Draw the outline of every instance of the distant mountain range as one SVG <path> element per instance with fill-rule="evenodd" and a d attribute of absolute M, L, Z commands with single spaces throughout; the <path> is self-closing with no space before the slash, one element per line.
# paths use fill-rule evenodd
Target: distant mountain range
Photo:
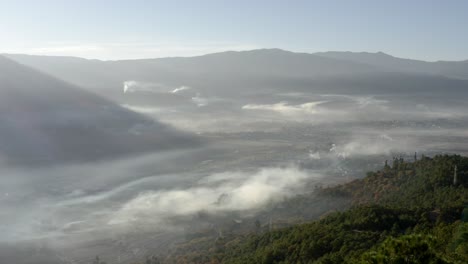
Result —
<path fill-rule="evenodd" d="M 420 96 L 450 97 L 463 101 L 468 95 L 468 61 L 452 62 L 427 62 L 397 58 L 383 53 L 328 52 L 311 54 L 290 52 L 278 49 L 262 49 L 238 52 L 230 51 L 194 57 L 189 57 L 112 61 L 89 60 L 80 58 L 7 54 L 0 58 L 0 155 L 9 162 L 46 163 L 58 161 L 89 161 L 151 151 L 188 146 L 198 141 L 192 137 L 120 106 L 124 104 L 158 107 L 162 104 L 185 105 L 191 109 L 204 105 L 205 96 L 226 101 L 236 97 L 242 97 L 249 102 L 255 98 L 275 103 L 275 94 L 290 92 L 306 93 L 379 94 L 405 96 L 415 95 Z M 130 84 L 146 93 L 124 93 L 124 85 Z"/>
<path fill-rule="evenodd" d="M 430 62 L 408 59 L 397 58 L 382 52 L 375 53 L 361 52 L 358 53 L 354 52 L 324 52 L 320 53 L 315 53 L 316 55 L 328 58 L 338 59 L 340 60 L 366 64 L 386 70 L 399 72 L 422 73 L 440 75 L 452 78 L 468 79 L 468 60 L 462 61 L 444 61 Z"/>
<path fill-rule="evenodd" d="M 468 61 L 452 62 L 428 62 L 398 58 L 382 53 L 325 52 L 312 54 L 291 52 L 278 49 L 261 49 L 241 52 L 230 51 L 194 57 L 187 57 L 110 61 L 90 60 L 71 57 L 36 56 L 26 55 L 4 54 L 11 59 L 72 83 L 120 101 L 126 101 L 122 94 L 123 82 L 131 80 L 150 83 L 173 88 L 183 85 L 193 86 L 202 91 L 222 95 L 236 95 L 262 90 L 296 90 L 314 92 L 365 92 L 378 93 L 420 91 L 436 91 L 447 93 L 447 89 L 455 91 L 468 91 Z"/>
<path fill-rule="evenodd" d="M 197 139 L 141 115 L 128 110 L 91 92 L 83 90 L 73 85 L 42 73 L 27 66 L 22 65 L 0 55 L 0 160 L 9 164 L 34 165 L 92 161 L 113 158 L 126 155 L 190 146 L 196 143 Z"/>

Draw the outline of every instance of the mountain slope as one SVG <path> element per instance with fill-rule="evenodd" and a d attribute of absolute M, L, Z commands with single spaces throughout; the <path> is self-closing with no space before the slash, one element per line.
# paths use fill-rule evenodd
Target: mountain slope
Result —
<path fill-rule="evenodd" d="M 89 88 L 95 92 L 112 90 L 121 93 L 123 81 L 132 80 L 176 86 L 185 85 L 207 87 L 213 86 L 216 91 L 224 88 L 220 84 L 262 83 L 266 82 L 273 83 L 277 80 L 306 79 L 344 75 L 346 76 L 357 74 L 374 72 L 374 67 L 357 63 L 336 60 L 310 54 L 296 53 L 275 49 L 267 49 L 239 52 L 224 52 L 194 57 L 186 57 L 114 61 L 87 60 L 78 58 L 65 57 L 35 56 L 6 54 L 6 56 L 18 62 L 35 68 L 80 86 Z"/>
<path fill-rule="evenodd" d="M 380 171 L 368 173 L 367 177 L 342 185 L 320 190 L 325 197 L 341 197 L 349 200 L 353 205 L 348 211 L 328 213 L 316 221 L 273 230 L 258 231 L 242 235 L 225 232 L 223 237 L 209 238 L 209 235 L 179 244 L 164 263 L 383 263 L 466 263 L 468 256 L 468 210 L 466 203 L 468 196 L 468 158 L 455 155 L 444 155 L 431 158 L 424 157 L 412 163 L 396 158 L 391 166 L 386 166 Z M 453 174 L 455 165 L 458 169 L 458 180 L 454 185 Z M 405 258 L 413 261 L 404 261 Z"/>
<path fill-rule="evenodd" d="M 0 156 L 3 161 L 16 164 L 47 164 L 61 162 L 92 161 L 100 159 L 106 159 L 126 155 L 192 145 L 196 141 L 189 136 L 140 115 L 132 112 L 96 95 L 22 65 L 0 56 L 0 127 Z"/>
<path fill-rule="evenodd" d="M 297 53 L 276 49 L 264 49 L 238 52 L 230 51 L 194 57 L 185 57 L 112 61 L 87 60 L 78 58 L 22 55 L 5 55 L 12 59 L 95 92 L 123 103 L 143 101 L 147 105 L 147 97 L 134 100 L 138 93 L 124 94 L 122 89 L 125 81 L 133 81 L 144 86 L 159 86 L 166 92 L 182 86 L 194 87 L 200 94 L 224 97 L 249 96 L 253 93 L 273 94 L 271 93 L 297 91 L 310 93 L 314 92 L 337 93 L 396 93 L 416 91 L 445 93 L 467 90 L 468 68 L 465 62 L 443 62 L 433 63 L 400 59 L 381 53 L 376 54 L 335 53 L 321 53 L 315 54 Z"/>
<path fill-rule="evenodd" d="M 376 53 L 360 52 L 320 52 L 322 53 L 314 53 L 319 56 L 352 62 L 361 63 L 393 71 L 415 73 L 422 73 L 440 75 L 452 78 L 468 79 L 468 61 L 444 61 L 430 62 L 408 59 L 399 58 L 380 52 Z"/>

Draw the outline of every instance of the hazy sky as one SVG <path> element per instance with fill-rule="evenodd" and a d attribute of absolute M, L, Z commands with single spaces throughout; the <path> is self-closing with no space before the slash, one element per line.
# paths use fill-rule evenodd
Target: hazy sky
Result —
<path fill-rule="evenodd" d="M 429 60 L 468 60 L 468 0 L 385 0 L 343 0 L 339 1 L 287 0 L 222 0 L 160 1 L 138 0 L 37 0 L 0 0 L 0 52 L 79 56 L 88 58 L 113 59 L 196 55 L 227 50 L 241 50 L 259 48 L 280 48 L 296 51 L 311 52 L 333 50 L 366 51 L 382 51 L 396 56 Z"/>

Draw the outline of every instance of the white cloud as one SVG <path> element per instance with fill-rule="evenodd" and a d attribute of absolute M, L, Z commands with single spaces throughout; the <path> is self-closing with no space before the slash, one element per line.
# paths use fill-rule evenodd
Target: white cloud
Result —
<path fill-rule="evenodd" d="M 366 135 L 356 136 L 348 142 L 340 144 L 333 144 L 330 149 L 330 153 L 338 157 L 343 158 L 348 158 L 354 156 L 381 155 L 388 155 L 394 152 L 412 152 L 415 148 L 415 144 L 410 139 L 406 138 L 400 138 L 396 139 L 386 134 L 374 135 L 368 134 Z"/>
<path fill-rule="evenodd" d="M 311 150 L 309 152 L 309 158 L 312 160 L 320 160 L 321 158 L 320 152 L 317 151 L 315 152 Z"/>
<path fill-rule="evenodd" d="M 310 114 L 315 114 L 319 112 L 318 105 L 328 102 L 326 101 L 317 101 L 315 102 L 310 102 L 302 104 L 295 105 L 291 105 L 286 102 L 281 102 L 273 104 L 248 104 L 243 106 L 242 109 L 247 110 L 261 110 L 277 112 L 284 115 Z"/>
<path fill-rule="evenodd" d="M 132 80 L 128 80 L 124 82 L 123 83 L 123 91 L 124 93 L 137 92 L 158 92 L 167 90 L 166 86 L 162 84 L 145 82 L 138 81 Z"/>
<path fill-rule="evenodd" d="M 137 83 L 136 81 L 125 81 L 123 85 L 123 92 L 125 93 L 129 92 L 133 92 L 134 91 L 133 88 L 134 87 L 138 84 Z"/>
<path fill-rule="evenodd" d="M 145 114 L 151 114 L 160 113 L 169 111 L 158 107 L 153 107 L 139 106 L 126 104 L 122 104 L 121 106 L 133 111 Z"/>
<path fill-rule="evenodd" d="M 207 105 L 208 103 L 208 99 L 203 97 L 198 93 L 197 95 L 191 98 L 194 103 L 199 107 L 202 107 Z"/>
<path fill-rule="evenodd" d="M 182 87 L 175 88 L 175 89 L 170 92 L 173 93 L 179 93 L 184 91 L 192 89 L 190 88 L 192 87 L 184 86 L 180 86 Z"/>
<path fill-rule="evenodd" d="M 287 168 L 266 168 L 252 173 L 244 172 L 226 172 L 208 176 L 200 180 L 195 186 L 187 188 L 146 192 L 139 195 L 125 204 L 111 218 L 110 224 L 125 224 L 140 220 L 145 221 L 163 221 L 176 216 L 187 216 L 202 211 L 213 213 L 242 210 L 251 210 L 260 208 L 270 202 L 279 201 L 287 197 L 300 193 L 305 181 L 314 177 L 318 178 L 318 175 L 302 171 L 294 167 Z"/>
<path fill-rule="evenodd" d="M 386 105 L 388 102 L 387 100 L 383 100 L 375 99 L 375 98 L 371 96 L 366 96 L 368 97 L 354 97 L 354 99 L 357 103 L 359 107 L 360 108 L 364 108 L 370 106 L 378 106 L 382 108 L 384 110 L 388 109 Z"/>
<path fill-rule="evenodd" d="M 388 100 L 378 99 L 377 99 L 373 96 L 353 96 L 349 95 L 333 94 L 324 94 L 326 95 L 321 95 L 322 97 L 329 98 L 341 98 L 354 102 L 357 106 L 357 107 L 361 109 L 374 106 L 378 107 L 382 110 L 386 110 L 388 109 L 387 105 L 389 102 Z"/>

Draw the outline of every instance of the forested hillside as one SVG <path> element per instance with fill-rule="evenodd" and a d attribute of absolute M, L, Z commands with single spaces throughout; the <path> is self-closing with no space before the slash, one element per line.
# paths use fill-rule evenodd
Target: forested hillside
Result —
<path fill-rule="evenodd" d="M 226 236 L 217 239 L 199 238 L 180 245 L 165 261 L 169 263 L 466 263 L 468 259 L 468 191 L 468 158 L 455 155 L 446 155 L 429 158 L 424 156 L 419 159 L 415 156 L 414 161 L 410 162 L 397 158 L 387 164 L 380 171 L 368 173 L 365 178 L 342 185 L 320 190 L 320 196 L 334 198 L 339 197 L 350 199 L 352 205 L 348 211 L 330 213 L 316 221 L 271 231 L 260 231 L 253 234 Z"/>

